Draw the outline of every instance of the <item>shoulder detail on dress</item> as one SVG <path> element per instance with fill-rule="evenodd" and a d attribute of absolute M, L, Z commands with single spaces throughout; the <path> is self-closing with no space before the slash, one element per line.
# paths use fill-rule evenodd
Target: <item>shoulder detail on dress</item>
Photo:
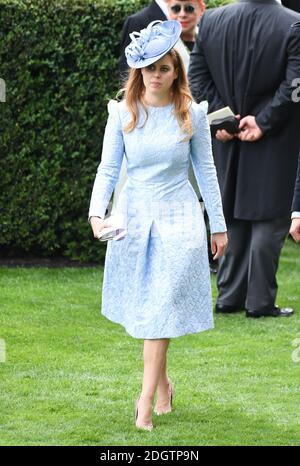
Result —
<path fill-rule="evenodd" d="M 207 101 L 203 101 L 198 104 L 196 102 L 192 102 L 191 107 L 191 114 L 194 127 L 199 127 L 197 126 L 202 125 L 204 120 L 207 120 L 208 103 Z"/>
<path fill-rule="evenodd" d="M 119 108 L 119 106 L 121 102 L 119 102 L 115 100 L 111 99 L 108 103 L 107 107 L 109 114 L 118 114 Z"/>
<path fill-rule="evenodd" d="M 107 107 L 108 111 L 109 114 L 113 116 L 119 116 L 123 121 L 123 119 L 129 112 L 126 103 L 126 101 L 124 100 L 118 102 L 118 101 L 111 99 L 108 103 Z"/>
<path fill-rule="evenodd" d="M 200 115 L 207 114 L 208 108 L 208 102 L 206 101 L 201 101 L 198 105 L 197 103 L 193 101 L 191 105 L 192 110 L 194 111 L 196 115 Z"/>
<path fill-rule="evenodd" d="M 126 101 L 124 100 L 123 100 L 119 102 L 115 100 L 110 100 L 108 103 L 107 107 L 109 115 L 110 118 L 117 122 L 123 127 L 124 123 L 127 121 L 129 112 L 126 105 Z"/>

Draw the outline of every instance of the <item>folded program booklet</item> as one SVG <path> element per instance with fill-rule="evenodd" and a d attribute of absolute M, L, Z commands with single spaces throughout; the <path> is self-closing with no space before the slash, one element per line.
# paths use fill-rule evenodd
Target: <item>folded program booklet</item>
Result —
<path fill-rule="evenodd" d="M 236 134 L 240 131 L 239 126 L 239 120 L 235 116 L 230 108 L 231 107 L 225 107 L 209 114 L 208 116 L 211 132 L 212 137 L 216 137 L 217 130 L 225 130 L 232 135 Z"/>
<path fill-rule="evenodd" d="M 209 125 L 210 124 L 211 124 L 213 120 L 218 119 L 222 119 L 230 116 L 234 116 L 234 114 L 230 108 L 229 106 L 223 108 L 208 114 Z"/>

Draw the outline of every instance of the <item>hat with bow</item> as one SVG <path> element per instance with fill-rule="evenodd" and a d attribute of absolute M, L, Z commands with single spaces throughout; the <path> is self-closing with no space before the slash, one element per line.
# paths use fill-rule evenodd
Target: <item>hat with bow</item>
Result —
<path fill-rule="evenodd" d="M 130 35 L 131 42 L 125 49 L 125 54 L 128 66 L 132 68 L 143 68 L 159 60 L 172 49 L 180 37 L 182 29 L 180 23 L 174 20 L 159 21 L 157 20 L 150 23 L 147 27 L 139 32 L 132 32 Z"/>

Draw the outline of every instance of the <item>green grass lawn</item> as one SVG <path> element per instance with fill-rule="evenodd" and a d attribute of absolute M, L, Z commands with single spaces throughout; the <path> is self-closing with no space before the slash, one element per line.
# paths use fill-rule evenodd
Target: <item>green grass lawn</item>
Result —
<path fill-rule="evenodd" d="M 300 337 L 300 247 L 288 240 L 282 255 L 278 276 L 279 288 L 277 304 L 295 307 L 296 314 L 290 318 L 246 319 L 243 314 L 216 317 L 214 330 L 171 340 L 169 352 L 170 375 L 175 387 L 174 410 L 171 414 L 154 418 L 155 429 L 151 433 L 135 430 L 133 406 L 140 389 L 143 363 L 142 356 L 142 341 L 129 337 L 122 327 L 107 320 L 100 315 L 100 303 L 102 268 L 25 269 L 0 268 L 0 338 L 6 342 L 6 362 L 0 363 L 0 445 L 221 445 L 300 445 L 299 412 L 300 386 L 300 362 L 292 362 L 293 340 Z M 213 277 L 214 297 L 216 291 Z"/>

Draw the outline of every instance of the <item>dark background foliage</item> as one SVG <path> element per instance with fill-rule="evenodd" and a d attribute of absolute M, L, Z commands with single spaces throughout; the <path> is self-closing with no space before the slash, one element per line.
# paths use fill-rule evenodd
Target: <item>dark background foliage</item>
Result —
<path fill-rule="evenodd" d="M 119 87 L 117 65 L 120 34 L 125 17 L 150 2 L 142 0 L 36 0 L 0 0 L 0 77 L 6 81 L 6 103 L 0 103 L 0 256 L 5 257 L 31 256 L 48 257 L 61 256 L 76 260 L 98 260 L 103 258 L 106 248 L 93 240 L 87 216 L 92 186 L 101 155 L 102 138 L 107 116 L 106 106 L 109 99 L 114 97 Z M 213 7 L 230 1 L 206 1 L 208 7 Z"/>

